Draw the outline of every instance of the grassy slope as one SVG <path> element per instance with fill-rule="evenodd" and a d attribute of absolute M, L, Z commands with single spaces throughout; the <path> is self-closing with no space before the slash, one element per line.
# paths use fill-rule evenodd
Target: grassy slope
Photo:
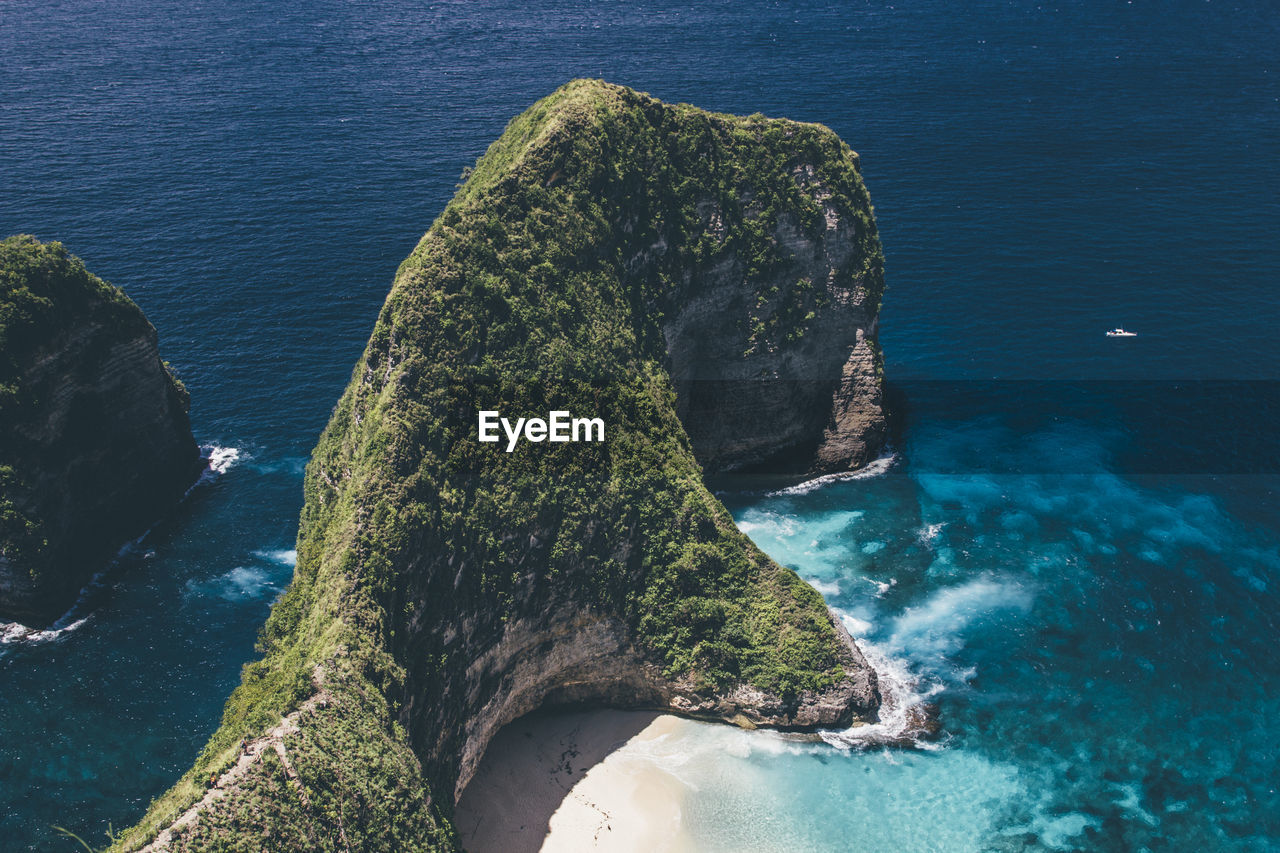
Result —
<path fill-rule="evenodd" d="M 303 805 L 268 765 L 205 816 L 183 842 L 193 849 L 256 849 L 266 832 L 277 849 L 451 849 L 449 764 L 420 766 L 396 717 L 409 680 L 419 695 L 444 696 L 468 665 L 428 629 L 465 611 L 496 639 L 506 621 L 528 612 L 530 583 L 626 618 L 652 660 L 710 692 L 744 681 L 783 696 L 830 685 L 840 676 L 837 641 L 819 594 L 754 548 L 705 486 L 677 416 L 659 322 L 697 283 L 696 270 L 731 250 L 747 260 L 749 275 L 763 275 L 777 259 L 770 235 L 778 212 L 788 210 L 817 232 L 823 213 L 790 176 L 797 163 L 815 164 L 842 215 L 861 219 L 865 282 L 878 288 L 882 261 L 867 197 L 847 147 L 822 126 L 711 114 L 594 81 L 574 81 L 514 119 L 402 267 L 370 340 L 308 468 L 295 578 L 262 631 L 263 660 L 249 664 L 216 732 L 190 772 L 121 841 L 133 848 L 201 796 L 208 780 L 234 760 L 242 737 L 258 735 L 313 693 L 312 671 L 324 665 L 329 710 L 310 712 L 307 735 L 288 742 L 307 800 Z M 604 444 L 522 445 L 512 454 L 474 440 L 477 409 L 524 415 L 559 409 L 604 418 L 609 430 Z M 696 204 L 716 200 L 731 228 L 725 245 L 704 235 Z M 624 261 L 661 238 L 673 249 L 637 275 L 624 273 Z"/>

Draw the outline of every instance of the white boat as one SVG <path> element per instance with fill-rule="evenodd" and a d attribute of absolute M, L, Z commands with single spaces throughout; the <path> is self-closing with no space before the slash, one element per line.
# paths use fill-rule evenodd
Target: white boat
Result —
<path fill-rule="evenodd" d="M 1138 333 L 1127 331 L 1122 328 L 1117 327 L 1117 328 L 1106 332 L 1106 336 L 1111 337 L 1136 337 Z"/>

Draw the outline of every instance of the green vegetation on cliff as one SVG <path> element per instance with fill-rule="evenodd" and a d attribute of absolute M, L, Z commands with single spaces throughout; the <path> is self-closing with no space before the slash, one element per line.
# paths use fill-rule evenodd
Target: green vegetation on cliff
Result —
<path fill-rule="evenodd" d="M 628 626 L 641 655 L 690 692 L 711 696 L 748 684 L 792 704 L 845 678 L 846 653 L 817 592 L 755 548 L 708 489 L 677 414 L 662 319 L 697 295 L 701 273 L 728 255 L 742 259 L 747 291 L 783 262 L 775 231 L 780 216 L 815 234 L 826 227 L 824 209 L 796 175 L 825 188 L 825 203 L 856 224 L 861 264 L 841 285 L 865 290 L 878 303 L 882 261 L 869 202 L 851 151 L 824 126 L 713 114 L 595 81 L 575 81 L 513 120 L 398 272 L 365 352 L 308 465 L 295 578 L 261 633 L 262 660 L 249 664 L 214 736 L 190 773 L 120 843 L 128 849 L 152 837 L 203 795 L 208 780 L 235 761 L 242 739 L 258 737 L 301 706 L 305 735 L 285 735 L 299 785 L 261 761 L 232 795 L 212 801 L 169 842 L 180 849 L 295 849 L 340 849 L 356 831 L 365 850 L 453 849 L 449 817 L 470 693 L 497 688 L 468 681 L 473 655 L 499 642 L 507 625 L 548 612 L 551 602 L 571 601 L 584 611 L 611 614 Z M 520 445 L 512 452 L 476 441 L 476 416 L 482 408 L 522 417 L 558 410 L 605 419 L 605 443 Z M 822 304 L 819 289 L 801 281 L 785 295 L 786 317 L 741 330 L 754 347 L 780 347 L 796 340 Z M 317 689 L 325 692 L 324 712 L 312 706 Z"/>
<path fill-rule="evenodd" d="M 135 304 L 120 290 L 87 271 L 80 259 L 68 253 L 60 242 L 42 243 L 30 235 L 15 235 L 0 241 L 0 418 L 13 417 L 8 407 L 20 404 L 19 372 L 22 356 L 45 344 L 61 330 L 72 326 L 90 311 L 97 312 L 114 325 L 120 326 L 122 334 L 146 328 L 146 320 Z"/>

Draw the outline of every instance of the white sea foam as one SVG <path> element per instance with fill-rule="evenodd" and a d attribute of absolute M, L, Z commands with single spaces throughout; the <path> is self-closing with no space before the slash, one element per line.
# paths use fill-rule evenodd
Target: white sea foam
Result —
<path fill-rule="evenodd" d="M 208 482 L 227 472 L 242 460 L 242 452 L 237 448 L 215 445 L 205 445 L 201 447 L 206 463 L 206 468 L 197 484 Z"/>
<path fill-rule="evenodd" d="M 292 549 L 278 549 L 274 550 L 255 550 L 253 553 L 257 556 L 274 563 L 284 566 L 295 566 L 297 559 L 297 551 Z"/>
<path fill-rule="evenodd" d="M 762 534 L 770 534 L 777 537 L 784 537 L 794 535 L 799 528 L 797 521 L 794 517 L 782 515 L 774 512 L 763 512 L 749 515 L 735 523 L 740 531 L 749 535 L 753 533 Z"/>
<path fill-rule="evenodd" d="M 931 547 L 936 543 L 942 531 L 946 525 L 945 522 L 938 522 L 923 526 L 917 530 L 917 537 L 923 543 Z"/>
<path fill-rule="evenodd" d="M 187 583 L 187 594 L 196 597 L 217 597 L 229 601 L 242 601 L 256 599 L 280 592 L 289 579 L 283 569 L 291 568 L 296 564 L 297 554 L 294 549 L 256 549 L 251 553 L 263 563 L 237 566 L 222 574 L 200 580 L 192 580 Z"/>
<path fill-rule="evenodd" d="M 880 476 L 888 472 L 897 460 L 897 453 L 889 452 L 870 462 L 862 468 L 855 471 L 843 472 L 825 475 L 788 487 L 767 493 L 768 496 L 803 495 L 834 483 L 867 479 Z"/>
<path fill-rule="evenodd" d="M 196 597 L 214 596 L 233 602 L 260 598 L 280 590 L 273 581 L 267 569 L 251 566 L 238 566 L 223 574 L 203 581 L 189 581 L 187 587 L 188 593 Z"/>
<path fill-rule="evenodd" d="M 879 581 L 873 578 L 867 577 L 860 578 L 876 588 L 876 598 L 882 597 L 890 591 L 897 583 L 897 578 L 891 578 L 887 581 Z"/>
<path fill-rule="evenodd" d="M 837 582 L 831 581 L 826 581 L 816 578 L 811 577 L 806 579 L 810 585 L 825 597 L 831 597 L 838 596 L 841 590 L 840 586 Z"/>
<path fill-rule="evenodd" d="M 255 567 L 237 567 L 216 580 L 222 588 L 224 597 L 231 599 L 247 597 L 257 597 L 275 589 L 275 585 L 271 582 L 266 571 Z"/>
<path fill-rule="evenodd" d="M 17 622 L 0 623 L 0 645 L 17 643 L 30 644 L 48 642 L 59 638 L 77 629 L 88 621 L 89 616 L 85 616 L 60 626 L 58 622 L 46 629 L 34 629 Z"/>
<path fill-rule="evenodd" d="M 225 473 L 241 459 L 241 452 L 236 448 L 229 448 L 214 445 L 209 448 L 209 469 L 219 474 Z"/>
<path fill-rule="evenodd" d="M 840 730 L 823 731 L 819 734 L 825 742 L 839 748 L 864 750 L 893 745 L 911 744 L 924 749 L 942 748 L 927 738 L 930 715 L 926 707 L 932 698 L 943 689 L 941 684 L 924 682 L 911 672 L 906 660 L 891 655 L 883 647 L 859 638 L 858 645 L 867 661 L 877 674 L 882 700 L 878 722 Z M 842 615 L 842 620 L 853 634 L 855 629 L 870 624 Z"/>
<path fill-rule="evenodd" d="M 198 488 L 212 482 L 229 470 L 244 458 L 249 458 L 243 455 L 239 449 L 224 447 L 216 445 L 202 445 L 201 450 L 205 467 L 195 482 L 188 489 L 184 497 L 188 496 Z"/>
<path fill-rule="evenodd" d="M 107 569 L 94 575 L 79 593 L 76 600 L 68 610 L 47 628 L 39 629 L 30 627 L 18 622 L 0 623 L 0 644 L 11 644 L 15 643 L 32 644 L 48 642 L 58 639 L 76 630 L 88 622 L 92 614 L 84 611 L 92 595 L 101 589 Z M 117 560 L 128 550 L 136 545 L 141 539 L 126 544 L 120 551 Z"/>
<path fill-rule="evenodd" d="M 955 586 L 944 587 L 933 592 L 923 605 L 905 609 L 894 622 L 890 643 L 892 649 L 908 653 L 917 660 L 932 658 L 935 663 L 959 650 L 963 643 L 962 635 L 972 622 L 1003 609 L 1012 609 L 1027 612 L 1032 605 L 1033 595 L 1019 583 L 983 576 Z"/>
<path fill-rule="evenodd" d="M 857 637 L 864 637 L 870 633 L 874 626 L 872 622 L 858 617 L 846 612 L 840 611 L 838 614 L 842 622 L 851 635 Z"/>

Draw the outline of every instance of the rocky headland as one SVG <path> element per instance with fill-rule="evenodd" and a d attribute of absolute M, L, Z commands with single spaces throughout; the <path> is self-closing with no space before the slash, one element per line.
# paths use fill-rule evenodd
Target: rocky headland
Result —
<path fill-rule="evenodd" d="M 814 589 L 752 545 L 704 483 L 704 473 L 743 470 L 824 473 L 858 466 L 875 454 L 884 438 L 880 357 L 875 338 L 884 262 L 856 154 L 821 125 L 709 113 L 596 81 L 574 81 L 513 119 L 400 269 L 365 351 L 308 465 L 295 577 L 261 633 L 262 659 L 247 665 L 220 727 L 188 773 L 116 845 L 126 850 L 457 850 L 453 808 L 490 740 L 505 723 L 542 706 L 595 704 L 660 710 L 743 725 L 808 730 L 875 720 L 880 701 L 876 675 Z M 605 421 L 604 442 L 487 444 L 477 440 L 477 412 L 531 415 L 562 411 Z"/>

